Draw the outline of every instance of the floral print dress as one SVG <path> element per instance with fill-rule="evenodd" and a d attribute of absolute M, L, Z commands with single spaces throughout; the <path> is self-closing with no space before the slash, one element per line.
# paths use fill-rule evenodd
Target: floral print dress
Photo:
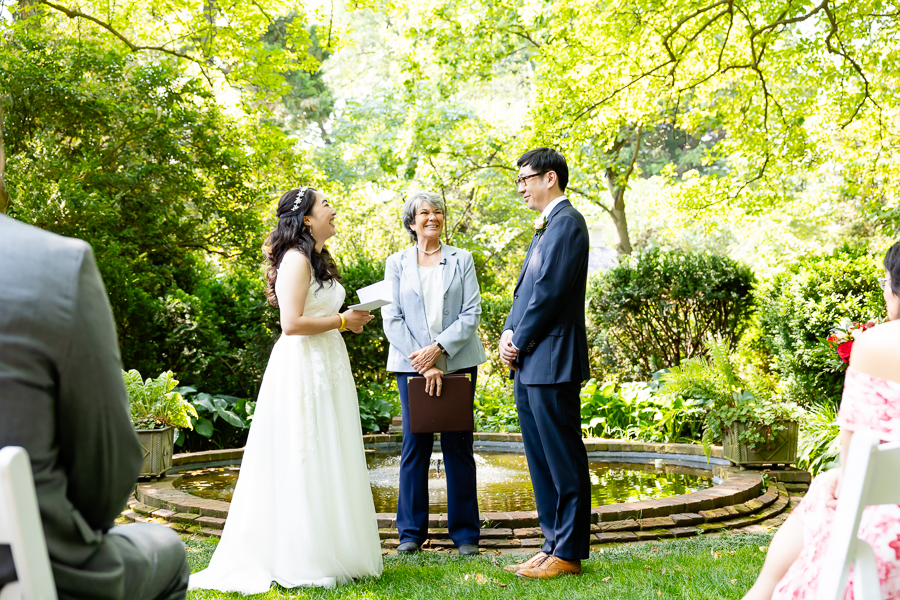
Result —
<path fill-rule="evenodd" d="M 804 531 L 804 548 L 775 589 L 772 600 L 815 600 L 818 580 L 827 549 L 836 509 L 826 506 L 829 494 L 821 479 L 813 481 L 808 493 L 795 510 L 795 514 L 802 519 Z M 900 441 L 900 384 L 869 375 L 849 367 L 847 371 L 842 403 L 837 420 L 842 430 L 854 431 L 868 429 L 880 434 L 883 441 Z M 880 579 L 882 596 L 885 600 L 900 599 L 900 505 L 881 505 L 865 507 L 857 535 L 872 546 L 876 557 Z M 852 583 L 853 575 L 851 566 L 849 581 L 843 600 L 853 600 Z"/>

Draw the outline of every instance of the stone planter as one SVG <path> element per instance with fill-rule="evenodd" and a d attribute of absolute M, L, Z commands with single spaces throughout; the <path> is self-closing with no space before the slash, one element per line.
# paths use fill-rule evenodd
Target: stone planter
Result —
<path fill-rule="evenodd" d="M 164 429 L 152 430 L 135 430 L 142 449 L 143 461 L 139 477 L 161 477 L 172 465 L 174 446 L 174 428 L 170 426 Z"/>
<path fill-rule="evenodd" d="M 723 434 L 723 448 L 725 458 L 736 464 L 744 466 L 781 465 L 788 465 L 796 462 L 799 436 L 799 423 L 795 421 L 785 421 L 778 424 L 784 427 L 780 432 L 769 444 L 752 449 L 746 445 L 737 441 L 742 432 L 752 428 L 740 423 L 735 423 L 732 427 L 725 430 Z"/>

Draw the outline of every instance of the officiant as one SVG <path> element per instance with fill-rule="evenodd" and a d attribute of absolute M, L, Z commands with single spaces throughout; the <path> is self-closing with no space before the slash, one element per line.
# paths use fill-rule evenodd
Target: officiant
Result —
<path fill-rule="evenodd" d="M 382 308 L 384 331 L 390 344 L 387 370 L 396 374 L 401 403 L 403 426 L 397 523 L 401 553 L 415 553 L 427 538 L 429 513 L 428 474 L 434 439 L 433 434 L 411 433 L 406 379 L 421 374 L 426 378 L 426 393 L 441 396 L 444 374 L 470 374 L 474 392 L 478 365 L 486 361 L 486 355 L 477 334 L 481 312 L 481 298 L 472 255 L 468 251 L 441 243 L 446 213 L 445 201 L 437 194 L 421 191 L 409 195 L 402 212 L 402 224 L 414 243 L 411 247 L 391 255 L 386 261 L 385 280 L 392 283 L 393 303 Z M 448 499 L 447 515 L 449 535 L 463 556 L 478 554 L 479 518 L 476 490 L 476 467 L 473 450 L 473 432 L 441 432 L 440 440 L 447 483 Z"/>

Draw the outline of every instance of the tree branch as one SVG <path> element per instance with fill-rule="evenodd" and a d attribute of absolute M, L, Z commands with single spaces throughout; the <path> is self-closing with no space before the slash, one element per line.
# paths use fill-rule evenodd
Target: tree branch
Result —
<path fill-rule="evenodd" d="M 478 188 L 473 188 L 470 194 L 465 208 L 462 214 L 447 237 L 447 242 L 450 243 L 469 213 L 474 206 L 475 202 L 474 202 Z"/>
<path fill-rule="evenodd" d="M 213 83 L 207 71 L 207 64 L 203 61 L 197 58 L 187 54 L 161 46 L 152 46 L 136 44 L 126 37 L 111 25 L 91 15 L 82 12 L 76 9 L 70 9 L 54 3 L 49 0 L 38 0 L 36 1 L 64 14 L 71 19 L 79 18 L 87 20 L 92 22 L 106 30 L 123 43 L 133 52 L 144 51 L 154 51 L 164 53 L 197 64 L 210 85 L 214 84 Z"/>
<path fill-rule="evenodd" d="M 867 100 L 871 101 L 876 107 L 881 108 L 875 100 L 870 96 L 870 84 L 861 67 L 846 50 L 843 43 L 838 36 L 838 26 L 834 15 L 827 3 L 828 0 L 823 0 L 823 6 L 824 12 L 828 18 L 830 29 L 829 33 L 825 40 L 826 47 L 830 53 L 843 57 L 847 61 L 863 81 L 864 89 L 863 95 L 854 112 L 846 122 L 841 127 L 845 128 L 854 120 L 861 110 Z M 832 44 L 833 38 L 837 38 L 840 48 L 835 48 Z"/>
<path fill-rule="evenodd" d="M 573 117 L 573 122 L 577 121 L 590 113 L 599 106 L 601 106 L 613 98 L 619 93 L 627 89 L 633 85 L 667 66 L 671 61 L 670 60 L 640 74 L 618 88 L 612 91 L 605 97 L 585 108 Z"/>
<path fill-rule="evenodd" d="M 590 195 L 582 189 L 569 185 L 571 186 L 567 186 L 567 191 L 571 191 L 585 198 L 589 201 L 597 205 L 611 216 L 612 216 L 612 211 L 597 197 Z"/>
<path fill-rule="evenodd" d="M 750 37 L 755 37 L 775 28 L 782 25 L 787 25 L 802 22 L 812 17 L 826 8 L 829 0 L 823 0 L 820 4 L 805 14 L 800 16 L 787 19 L 783 17 L 788 12 L 786 8 L 781 17 L 775 21 L 753 31 Z"/>
<path fill-rule="evenodd" d="M 505 31 L 523 39 L 532 45 L 536 48 L 541 49 L 541 44 L 537 42 L 527 33 L 523 31 L 517 31 L 507 28 L 505 29 L 501 29 L 501 31 Z"/>
<path fill-rule="evenodd" d="M 706 7 L 702 7 L 687 15 L 678 21 L 663 38 L 663 45 L 668 48 L 668 41 L 679 31 L 682 26 L 692 19 L 721 5 L 731 4 L 730 0 L 718 0 L 718 1 Z M 674 59 L 674 57 L 670 52 L 670 57 Z"/>

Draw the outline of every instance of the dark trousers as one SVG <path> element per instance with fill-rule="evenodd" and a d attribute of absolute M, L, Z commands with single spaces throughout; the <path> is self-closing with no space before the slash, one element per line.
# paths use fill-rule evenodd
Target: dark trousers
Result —
<path fill-rule="evenodd" d="M 108 542 L 115 546 L 124 563 L 124 589 L 119 597 L 125 600 L 182 600 L 186 597 L 190 569 L 186 556 L 185 547 L 178 534 L 168 528 L 155 524 L 139 523 L 110 529 Z M 84 589 L 73 595 L 62 580 L 56 579 L 59 599 L 85 598 Z M 0 564 L 12 565 L 10 546 L 0 546 Z M 17 579 L 12 568 L 9 573 L 0 573 L 0 589 L 5 584 Z M 109 588 L 110 584 L 98 584 L 106 585 L 106 589 L 98 589 L 89 597 L 109 597 L 115 593 Z M 91 571 L 90 559 L 83 570 Z"/>
<path fill-rule="evenodd" d="M 184 544 L 177 533 L 168 528 L 153 524 L 140 523 L 113 528 L 109 534 L 116 543 L 125 560 L 126 580 L 125 598 L 136 600 L 183 600 L 186 596 L 190 569 L 186 556 Z"/>
<path fill-rule="evenodd" d="M 400 543 L 411 542 L 421 545 L 428 536 L 429 503 L 428 486 L 428 473 L 434 441 L 434 434 L 411 434 L 409 428 L 409 412 L 407 386 L 407 379 L 418 373 L 396 373 L 401 403 L 403 425 L 398 506 L 396 519 Z M 446 476 L 448 496 L 447 516 L 449 536 L 457 546 L 464 544 L 478 544 L 480 530 L 476 483 L 476 467 L 473 450 L 473 432 L 443 432 L 440 439 Z M 477 366 L 458 370 L 454 374 L 471 374 L 473 391 L 477 380 Z"/>
<path fill-rule="evenodd" d="M 565 560 L 588 559 L 590 539 L 590 484 L 587 453 L 581 437 L 580 384 L 576 382 L 548 385 L 524 385 L 516 376 L 514 387 L 517 410 L 530 474 L 534 491 L 539 522 L 546 541 L 542 548 L 544 552 Z"/>

